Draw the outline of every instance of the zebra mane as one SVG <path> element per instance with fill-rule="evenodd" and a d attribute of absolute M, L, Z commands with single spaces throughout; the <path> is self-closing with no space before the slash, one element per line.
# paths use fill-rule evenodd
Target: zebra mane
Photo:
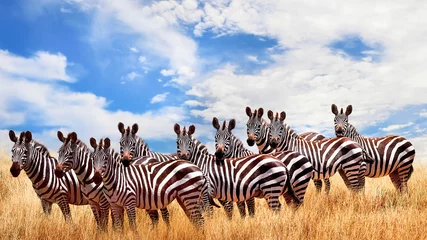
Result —
<path fill-rule="evenodd" d="M 82 148 L 86 151 L 90 151 L 90 149 L 84 142 L 79 139 L 77 139 L 76 145 L 81 148 Z"/>
<path fill-rule="evenodd" d="M 135 135 L 136 140 L 137 144 L 138 145 L 142 145 L 142 148 L 146 150 L 145 151 L 149 152 L 151 151 L 147 143 L 140 137 Z"/>
<path fill-rule="evenodd" d="M 30 145 L 34 148 L 32 149 L 36 150 L 43 155 L 48 155 L 46 156 L 53 157 L 50 154 L 49 149 L 48 151 L 47 147 L 40 143 L 34 140 L 31 140 Z"/>
<path fill-rule="evenodd" d="M 286 123 L 283 123 L 284 127 L 285 127 L 285 131 L 288 132 L 291 137 L 298 139 L 304 139 L 298 134 L 297 133 L 297 132 Z"/>

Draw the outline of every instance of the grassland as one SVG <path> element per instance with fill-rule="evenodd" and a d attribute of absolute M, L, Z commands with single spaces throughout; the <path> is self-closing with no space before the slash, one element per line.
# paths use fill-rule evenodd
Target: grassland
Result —
<path fill-rule="evenodd" d="M 32 188 L 30 181 L 23 171 L 18 178 L 13 178 L 9 172 L 11 161 L 4 153 L 0 156 L 0 239 L 183 239 L 228 239 L 232 240 L 245 239 L 427 239 L 427 168 L 418 163 L 409 184 L 410 196 L 401 196 L 397 195 L 388 177 L 377 179 L 367 179 L 365 195 L 356 195 L 349 193 L 338 175 L 331 178 L 332 186 L 331 192 L 328 197 L 323 194 L 315 194 L 313 183 L 309 186 L 304 205 L 296 213 L 285 206 L 279 214 L 271 213 L 263 200 L 257 200 L 255 218 L 240 219 L 236 208 L 234 214 L 234 218 L 231 222 L 227 220 L 222 209 L 216 210 L 212 219 L 206 219 L 204 234 L 196 231 L 185 216 L 177 204 L 173 203 L 169 208 L 171 215 L 172 229 L 168 232 L 163 222 L 154 230 L 149 230 L 149 219 L 142 210 L 138 210 L 138 234 L 132 233 L 125 221 L 125 230 L 123 234 L 115 233 L 110 229 L 109 234 L 98 234 L 90 209 L 86 206 L 71 206 L 73 221 L 70 225 L 65 223 L 58 206 L 54 205 L 52 215 L 47 217 L 43 215 L 40 202 Z"/>

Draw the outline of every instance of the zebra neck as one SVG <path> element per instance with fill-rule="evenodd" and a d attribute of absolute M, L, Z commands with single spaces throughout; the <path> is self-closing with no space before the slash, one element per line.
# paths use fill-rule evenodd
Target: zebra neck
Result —
<path fill-rule="evenodd" d="M 109 192 L 113 192 L 117 190 L 117 186 L 125 186 L 125 179 L 123 166 L 120 162 L 120 157 L 116 152 L 112 151 L 106 161 L 107 161 L 104 174 L 102 174 L 103 180 L 104 185 Z"/>
<path fill-rule="evenodd" d="M 298 148 L 306 143 L 307 143 L 307 141 L 300 137 L 289 125 L 285 124 L 285 128 L 284 135 L 277 149 L 279 151 L 291 150 L 295 151 L 299 149 Z"/>
<path fill-rule="evenodd" d="M 269 142 L 269 129 L 265 121 L 263 121 L 262 129 L 261 133 L 262 135 L 259 140 L 256 141 L 256 143 L 260 153 L 271 153 L 274 149 L 271 148 Z"/>
<path fill-rule="evenodd" d="M 78 162 L 77 166 L 74 170 L 80 183 L 85 184 L 89 184 L 93 183 L 93 173 L 94 175 L 93 163 L 90 159 L 90 153 L 91 155 L 89 148 L 82 142 L 79 143 L 77 147 L 77 151 L 75 153 L 74 159 Z"/>
<path fill-rule="evenodd" d="M 54 175 L 55 158 L 51 157 L 45 152 L 39 151 L 39 148 L 33 148 L 30 155 L 28 160 L 29 164 L 24 167 L 24 170 L 30 179 L 33 184 L 34 188 L 39 188 L 45 181 L 50 179 Z"/>
<path fill-rule="evenodd" d="M 356 129 L 352 124 L 348 123 L 348 127 L 346 131 L 345 136 L 350 138 L 354 140 L 360 144 L 362 142 L 363 138 L 363 136 L 362 136 L 358 133 Z"/>
<path fill-rule="evenodd" d="M 194 148 L 194 152 L 193 150 L 189 161 L 196 165 L 201 169 L 203 173 L 207 174 L 208 173 L 208 169 L 211 164 L 214 163 L 215 157 L 214 155 L 209 154 L 205 145 L 204 145 L 199 141 L 195 138 L 193 138 Z"/>
<path fill-rule="evenodd" d="M 137 157 L 141 156 L 145 156 L 149 155 L 150 151 L 149 147 L 146 142 L 139 137 L 137 137 L 136 155 Z"/>
<path fill-rule="evenodd" d="M 225 157 L 228 158 L 235 158 L 248 156 L 254 154 L 253 152 L 245 148 L 243 144 L 236 136 L 232 135 L 231 143 L 228 156 Z"/>

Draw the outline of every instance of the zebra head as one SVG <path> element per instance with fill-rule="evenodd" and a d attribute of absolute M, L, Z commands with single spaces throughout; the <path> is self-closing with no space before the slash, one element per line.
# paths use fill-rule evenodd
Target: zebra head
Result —
<path fill-rule="evenodd" d="M 232 152 L 232 132 L 231 132 L 235 127 L 235 119 L 231 119 L 227 128 L 226 126 L 226 121 L 223 122 L 223 124 L 222 128 L 221 128 L 217 118 L 215 116 L 212 121 L 212 123 L 213 127 L 218 130 L 217 131 L 215 137 L 215 146 L 216 150 L 215 155 L 217 160 L 222 161 L 220 160 L 224 160 L 225 157 L 231 156 Z"/>
<path fill-rule="evenodd" d="M 95 138 L 92 137 L 90 140 L 90 144 L 94 149 L 92 156 L 93 165 L 94 169 L 94 175 L 93 180 L 95 184 L 100 184 L 102 181 L 102 176 L 105 171 L 107 163 L 107 161 L 110 156 L 110 141 L 109 137 L 104 139 L 106 140 L 100 139 L 99 144 L 97 144 Z"/>
<path fill-rule="evenodd" d="M 121 158 L 122 162 L 127 163 L 134 157 L 139 156 L 139 154 L 138 153 L 142 154 L 145 149 L 147 148 L 145 142 L 137 140 L 141 140 L 136 136 L 136 132 L 137 134 L 139 128 L 137 123 L 133 124 L 131 130 L 129 126 L 125 129 L 123 123 L 119 121 L 118 128 L 121 134 L 120 143 L 120 150 Z M 142 144 L 144 149 L 142 149 L 144 150 L 139 152 L 139 148 L 138 144 Z"/>
<path fill-rule="evenodd" d="M 77 144 L 77 134 L 74 132 L 68 134 L 66 138 L 64 136 L 62 132 L 58 130 L 57 135 L 58 139 L 63 143 L 59 149 L 58 152 L 58 157 L 56 166 L 55 171 L 55 175 L 60 178 L 64 176 L 66 171 L 67 172 L 76 167 L 75 165 L 77 164 L 77 158 L 76 160 L 75 155 Z"/>
<path fill-rule="evenodd" d="M 246 125 L 247 125 L 247 133 L 248 139 L 247 137 L 247 142 L 249 146 L 253 146 L 256 142 L 261 141 L 264 133 L 265 133 L 265 127 L 264 123 L 262 119 L 263 113 L 264 112 L 263 108 L 260 108 L 252 113 L 250 108 L 246 106 L 246 113 L 249 118 L 249 119 Z"/>
<path fill-rule="evenodd" d="M 193 125 L 190 126 L 187 133 L 185 126 L 183 128 L 181 132 L 180 125 L 176 123 L 174 126 L 174 130 L 177 135 L 177 153 L 179 158 L 181 159 L 190 160 L 190 158 L 193 153 L 195 147 L 193 142 L 192 135 L 195 131 L 195 126 Z"/>
<path fill-rule="evenodd" d="M 273 112 L 270 109 L 268 112 L 268 117 L 271 121 L 269 128 L 270 128 L 269 132 L 270 146 L 275 149 L 278 147 L 281 142 L 283 138 L 286 138 L 285 134 L 286 134 L 285 128 L 284 121 L 286 117 L 286 114 L 283 110 L 280 114 L 280 118 L 278 113 L 274 116 Z"/>
<path fill-rule="evenodd" d="M 342 107 L 339 113 L 336 105 L 334 104 L 332 104 L 331 109 L 333 114 L 335 115 L 334 122 L 335 133 L 337 137 L 340 137 L 347 136 L 348 125 L 348 117 L 352 112 L 352 105 L 348 105 L 346 109 L 345 114 Z"/>
<path fill-rule="evenodd" d="M 15 143 L 14 144 L 12 148 L 12 166 L 10 167 L 10 171 L 13 177 L 18 177 L 20 173 L 20 172 L 25 164 L 29 153 L 29 149 L 26 144 L 27 139 L 30 139 L 31 142 L 31 133 L 30 132 L 21 132 L 19 138 L 17 138 L 13 130 L 9 130 L 9 134 L 10 140 Z M 27 133 L 29 133 L 30 134 L 29 138 L 26 138 Z"/>

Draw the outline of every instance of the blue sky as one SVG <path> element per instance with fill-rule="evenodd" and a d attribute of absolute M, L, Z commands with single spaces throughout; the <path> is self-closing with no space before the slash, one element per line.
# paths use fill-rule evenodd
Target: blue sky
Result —
<path fill-rule="evenodd" d="M 141 135 L 153 150 L 163 152 L 175 152 L 173 124 L 196 125 L 196 134 L 212 151 L 214 130 L 210 123 L 213 115 L 221 120 L 237 119 L 236 135 L 245 140 L 246 106 L 287 112 L 287 122 L 299 132 L 316 131 L 331 137 L 333 133 L 333 116 L 329 109 L 332 102 L 343 108 L 352 103 L 354 110 L 350 120 L 366 136 L 402 135 L 414 142 L 421 157 L 427 154 L 422 148 L 427 139 L 426 126 L 427 109 L 425 57 L 427 53 L 427 31 L 418 27 L 427 21 L 422 12 L 409 13 L 418 17 L 407 20 L 405 12 L 397 11 L 402 3 L 377 5 L 383 14 L 364 8 L 363 2 L 347 6 L 336 2 L 332 5 L 315 3 L 275 2 L 252 1 L 247 4 L 237 1 L 132 1 L 78 1 L 24 0 L 20 1 L 4 1 L 0 3 L 0 80 L 2 87 L 0 101 L 0 143 L 9 147 L 8 130 L 30 130 L 54 152 L 59 146 L 55 131 L 76 131 L 85 142 L 91 137 L 110 137 L 117 146 L 117 122 L 121 121 L 128 125 L 138 121 Z M 351 12 L 344 15 L 339 12 Z"/>

